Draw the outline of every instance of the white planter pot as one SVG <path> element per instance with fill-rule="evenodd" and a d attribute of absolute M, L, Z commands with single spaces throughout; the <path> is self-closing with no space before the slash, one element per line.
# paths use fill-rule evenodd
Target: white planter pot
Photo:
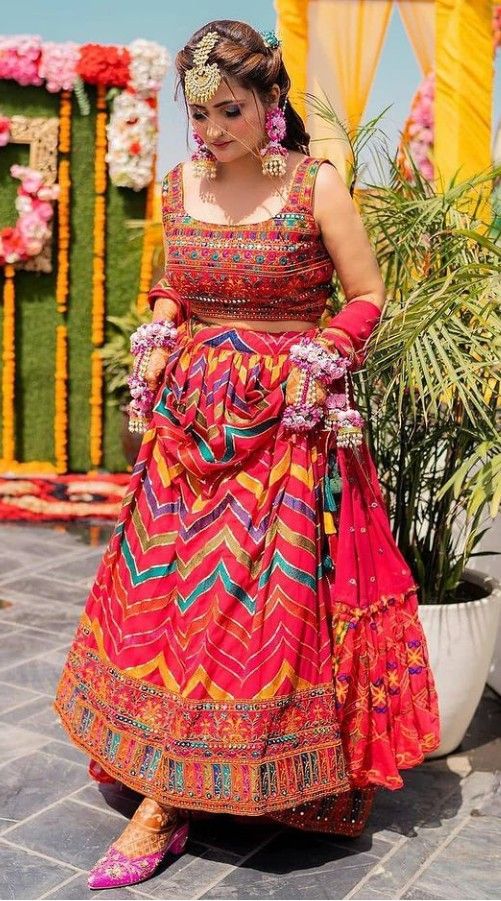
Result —
<path fill-rule="evenodd" d="M 486 596 L 481 599 L 458 603 L 431 605 L 426 604 L 419 607 L 419 617 L 427 640 L 430 662 L 437 690 L 441 723 L 441 742 L 436 750 L 426 755 L 431 758 L 445 755 L 456 749 L 461 742 L 472 719 L 483 692 L 493 652 L 501 610 L 501 584 L 493 578 L 470 569 L 465 569 L 464 579 L 485 588 Z"/>
<path fill-rule="evenodd" d="M 490 667 L 487 678 L 487 682 L 497 693 L 501 695 L 501 616 L 494 646 L 494 650 Z"/>

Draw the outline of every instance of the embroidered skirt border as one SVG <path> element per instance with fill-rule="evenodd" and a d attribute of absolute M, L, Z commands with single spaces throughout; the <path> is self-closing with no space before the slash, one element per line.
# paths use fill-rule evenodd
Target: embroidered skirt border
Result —
<path fill-rule="evenodd" d="M 158 801 L 190 809 L 251 815 L 261 815 L 330 794 L 345 792 L 350 789 L 339 730 L 335 725 L 335 697 L 332 685 L 262 702 L 220 702 L 183 699 L 147 683 L 140 684 L 113 666 L 101 660 L 96 652 L 75 642 L 61 677 L 54 706 L 72 740 L 102 766 L 106 772 L 133 789 Z M 115 704 L 99 698 L 99 684 L 113 684 Z M 148 704 L 151 712 L 153 696 L 158 703 L 149 726 L 144 715 Z M 141 717 L 133 718 L 136 705 Z M 79 633 L 89 632 L 80 625 Z M 274 730 L 277 737 L 275 749 L 273 738 Z"/>

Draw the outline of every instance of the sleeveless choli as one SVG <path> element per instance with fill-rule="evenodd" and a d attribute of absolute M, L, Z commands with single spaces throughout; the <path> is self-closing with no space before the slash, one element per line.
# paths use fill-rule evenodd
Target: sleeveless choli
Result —
<path fill-rule="evenodd" d="M 297 340 L 297 330 L 272 333 L 237 326 L 202 324 L 193 312 L 179 327 L 122 506 L 86 602 L 58 684 L 54 706 L 72 740 L 88 753 L 104 778 L 115 778 L 145 795 L 182 808 L 284 818 L 298 804 L 304 811 L 361 790 L 369 795 L 376 785 L 396 790 L 404 784 L 399 771 L 416 765 L 439 744 L 438 701 L 418 611 L 417 586 L 394 540 L 376 472 L 365 438 L 359 452 L 335 446 L 335 438 L 321 430 L 291 442 L 281 424 L 291 347 Z M 249 259 L 209 261 L 208 225 L 175 216 L 167 222 L 170 273 L 181 293 L 190 291 L 189 247 L 193 246 L 192 284 L 209 286 L 225 304 L 250 281 L 246 297 L 260 310 L 263 269 L 254 270 Z M 265 229 L 286 244 L 293 228 L 275 216 Z M 280 263 L 269 261 L 265 291 L 281 277 Z M 307 180 L 319 166 L 306 159 L 296 174 Z M 291 289 L 290 299 L 317 277 L 306 274 Z M 339 824 L 326 813 L 321 827 L 338 832 Z"/>
<path fill-rule="evenodd" d="M 204 222 L 189 215 L 184 208 L 181 162 L 166 174 L 162 187 L 162 217 L 167 241 L 165 275 L 167 281 L 189 305 L 190 312 L 200 317 L 222 316 L 234 319 L 291 319 L 315 322 L 320 318 L 332 289 L 333 264 L 321 239 L 320 231 L 313 214 L 312 202 L 315 179 L 322 160 L 305 157 L 296 167 L 288 195 L 280 212 L 261 222 L 231 226 Z"/>

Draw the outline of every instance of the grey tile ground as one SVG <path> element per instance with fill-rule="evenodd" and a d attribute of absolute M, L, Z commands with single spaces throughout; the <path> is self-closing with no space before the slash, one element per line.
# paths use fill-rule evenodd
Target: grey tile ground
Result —
<path fill-rule="evenodd" d="M 86 783 L 88 779 L 86 769 L 73 762 L 47 753 L 43 750 L 29 751 L 0 767 L 0 800 L 1 820 L 0 831 L 4 837 L 19 844 L 19 836 L 23 829 L 32 830 L 34 821 L 33 815 L 46 810 L 48 805 L 52 805 Z M 49 853 L 43 846 L 43 836 L 40 836 L 41 847 L 33 846 L 33 850 Z M 59 826 L 55 831 L 56 840 L 59 832 Z M 54 857 L 64 860 L 58 853 Z"/>
<path fill-rule="evenodd" d="M 388 851 L 390 845 L 375 838 L 370 845 L 363 850 L 357 845 L 350 847 L 337 845 L 333 839 L 326 840 L 322 837 L 291 830 L 283 830 L 262 849 L 202 895 L 203 898 L 225 899 L 230 898 L 246 898 L 253 899 L 264 898 L 291 899 L 344 898 L 365 875 L 376 865 L 380 856 Z"/>
<path fill-rule="evenodd" d="M 7 831 L 5 837 L 15 844 L 57 859 L 66 864 L 75 865 L 84 870 L 88 870 L 104 852 L 110 843 L 120 834 L 128 821 L 124 816 L 121 821 L 115 816 L 81 804 L 77 804 L 68 797 L 48 806 L 44 805 L 39 813 Z M 87 781 L 86 774 L 81 768 L 68 763 L 78 771 L 76 781 L 78 787 Z M 67 795 L 72 791 L 69 785 Z M 64 777 L 58 780 L 63 782 Z"/>
<path fill-rule="evenodd" d="M 40 697 L 36 692 L 3 683 L 0 681 L 0 717 L 4 711 L 6 711 L 18 705 L 25 704 Z M 0 622 L 0 633 L 3 633 L 3 624 Z"/>
<path fill-rule="evenodd" d="M 492 816 L 481 823 L 472 817 L 457 834 L 423 871 L 421 877 L 414 885 L 417 890 L 422 888 L 436 898 L 473 899 L 499 899 L 501 892 L 501 820 Z"/>
<path fill-rule="evenodd" d="M 1 729 L 2 740 L 0 746 L 0 767 L 5 766 L 9 763 L 26 754 L 42 747 L 48 743 L 48 739 L 45 735 L 20 727 L 10 724 L 2 724 Z"/>
<path fill-rule="evenodd" d="M 0 637 L 0 679 L 2 673 L 10 666 L 43 654 L 47 651 L 55 648 L 64 642 L 56 636 L 42 635 L 38 634 L 31 629 L 21 629 L 4 637 Z"/>
<path fill-rule="evenodd" d="M 0 578 L 9 576 L 18 571 L 22 571 L 23 565 L 27 565 L 29 559 L 28 555 L 16 553 L 0 553 Z"/>
<path fill-rule="evenodd" d="M 77 901 L 84 901 L 102 898 L 110 899 L 110 891 L 103 891 L 89 890 L 87 886 L 87 874 L 81 874 L 67 881 L 58 889 L 52 890 L 44 897 L 52 899 L 64 899 L 64 901 L 72 901 L 72 899 L 77 899 Z M 144 883 L 144 891 L 140 893 L 142 885 L 138 886 L 138 890 L 131 888 L 115 889 L 113 893 L 113 901 L 120 901 L 120 899 L 143 899 L 150 896 L 145 894 L 148 883 Z M 119 896 L 116 894 L 119 890 Z"/>
<path fill-rule="evenodd" d="M 12 846 L 4 841 L 0 840 L 0 899 L 38 899 L 44 893 L 61 884 L 64 879 L 73 874 L 73 870 L 61 864 L 46 860 L 23 849 Z"/>
<path fill-rule="evenodd" d="M 13 623 L 37 629 L 44 633 L 62 635 L 66 637 L 71 637 L 75 630 L 79 616 L 80 608 L 75 605 L 68 605 L 54 600 L 41 606 L 40 598 L 12 590 L 10 586 L 0 586 L 0 630 L 11 628 Z M 2 607 L 2 600 L 10 605 Z"/>
<path fill-rule="evenodd" d="M 47 742 L 43 749 L 45 753 L 70 761 L 86 769 L 88 765 L 88 756 L 76 746 L 68 744 L 67 740 L 55 740 Z"/>
<path fill-rule="evenodd" d="M 194 816 L 186 852 L 180 858 L 169 858 L 154 878 L 130 889 L 120 889 L 120 898 L 302 898 L 405 899 L 500 898 L 498 849 L 501 845 L 501 699 L 487 687 L 461 747 L 446 758 L 425 761 L 421 766 L 403 772 L 404 788 L 395 792 L 380 790 L 365 833 L 356 840 L 318 834 L 307 834 L 250 818 L 246 822 L 223 815 Z M 129 789 L 97 785 L 87 779 L 87 756 L 70 743 L 52 706 L 54 689 L 87 592 L 113 528 L 112 524 L 95 522 L 56 525 L 0 524 L 0 726 L 1 730 L 0 771 L 0 898 L 110 898 L 108 892 L 89 892 L 85 873 L 121 831 L 141 798 Z"/>
<path fill-rule="evenodd" d="M 166 859 L 156 875 L 145 884 L 145 890 L 153 897 L 159 899 L 190 899 L 196 897 L 202 897 L 204 892 L 213 884 L 220 885 L 228 875 L 237 872 L 236 868 L 242 858 L 230 851 L 217 848 L 209 848 L 204 844 L 190 840 L 183 855 L 175 858 Z M 217 896 L 223 898 L 224 894 Z"/>
<path fill-rule="evenodd" d="M 0 715 L 2 723 L 22 724 L 28 728 L 33 728 L 32 719 L 42 714 L 48 715 L 48 713 L 51 709 L 51 699 L 46 695 L 37 695 L 36 697 L 14 705 L 4 710 Z"/>
<path fill-rule="evenodd" d="M 85 595 L 85 590 L 83 586 L 75 583 L 54 578 L 50 578 L 50 574 L 45 571 L 41 573 L 36 573 L 19 576 L 15 579 L 0 583 L 0 591 L 4 594 L 10 591 L 39 597 L 39 601 L 56 601 L 66 604 L 81 605 Z"/>
<path fill-rule="evenodd" d="M 127 787 L 117 783 L 98 785 L 88 780 L 81 789 L 72 794 L 72 799 L 75 803 L 79 803 L 94 807 L 104 812 L 130 818 L 141 799 L 140 795 Z"/>
<path fill-rule="evenodd" d="M 78 583 L 92 578 L 95 574 L 102 557 L 102 549 L 95 551 L 88 551 L 81 557 L 72 561 L 71 566 L 61 564 L 57 561 L 49 569 L 45 571 L 44 575 L 72 583 Z"/>
<path fill-rule="evenodd" d="M 65 650 L 50 650 L 42 656 L 17 665 L 1 669 L 0 673 L 2 681 L 9 684 L 34 690 L 52 697 L 66 657 Z"/>

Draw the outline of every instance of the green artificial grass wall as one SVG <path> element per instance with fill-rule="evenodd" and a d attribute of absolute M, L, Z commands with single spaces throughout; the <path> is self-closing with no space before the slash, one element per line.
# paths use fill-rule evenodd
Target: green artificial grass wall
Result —
<path fill-rule="evenodd" d="M 95 89 L 85 86 L 91 106 L 90 116 L 82 116 L 73 100 L 72 135 L 70 159 L 71 198 L 70 282 L 67 314 L 58 314 L 55 298 L 57 255 L 57 216 L 55 221 L 53 252 L 53 272 L 49 274 L 17 271 L 15 281 L 16 303 L 16 457 L 18 461 L 47 460 L 54 462 L 54 390 L 56 325 L 66 323 L 68 327 L 69 380 L 68 425 L 68 470 L 80 473 L 91 468 L 89 448 L 91 354 L 94 349 L 91 341 L 92 276 L 94 194 Z M 106 316 L 124 313 L 136 298 L 138 290 L 142 242 L 139 230 L 128 230 L 127 219 L 141 219 L 145 213 L 146 191 L 135 192 L 109 184 L 107 195 Z M 0 81 L 0 115 L 59 116 L 59 95 L 50 94 L 41 88 L 23 87 L 9 81 Z M 13 162 L 28 164 L 29 152 L 25 145 L 12 144 L 0 149 L 0 226 L 13 225 L 17 214 L 14 205 L 18 181 L 11 178 L 9 170 Z M 120 437 L 121 415 L 117 409 L 109 406 L 103 393 L 103 414 L 104 424 L 102 469 L 110 471 L 123 471 L 127 465 L 122 452 Z M 107 323 L 105 338 L 112 333 Z"/>

